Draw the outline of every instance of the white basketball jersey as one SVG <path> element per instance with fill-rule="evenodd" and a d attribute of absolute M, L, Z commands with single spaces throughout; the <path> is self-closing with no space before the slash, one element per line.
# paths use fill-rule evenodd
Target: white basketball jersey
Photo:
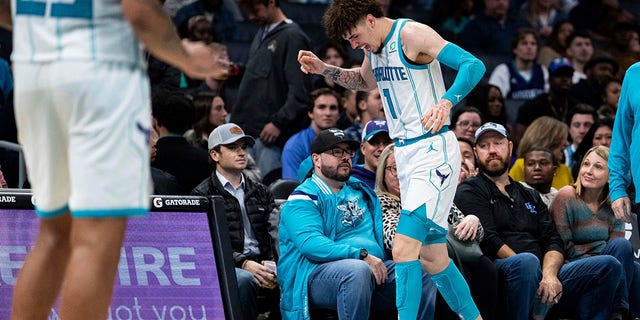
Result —
<path fill-rule="evenodd" d="M 45 62 L 70 60 L 120 62 L 138 66 L 142 65 L 142 57 L 139 45 L 130 26 L 123 16 L 122 11 L 121 0 L 12 0 L 12 10 L 14 26 L 14 36 L 12 60 L 18 62 Z"/>
<path fill-rule="evenodd" d="M 379 54 L 369 53 L 371 66 L 381 95 L 390 132 L 390 137 L 396 139 L 409 139 L 424 136 L 427 132 L 421 124 L 421 119 L 428 109 L 438 102 L 445 92 L 445 88 L 439 62 L 434 59 L 431 63 L 423 65 L 414 64 L 407 61 L 402 51 L 402 43 L 400 37 L 400 31 L 408 19 L 398 19 L 394 23 Z M 445 125 L 449 124 L 451 120 L 447 119 Z"/>

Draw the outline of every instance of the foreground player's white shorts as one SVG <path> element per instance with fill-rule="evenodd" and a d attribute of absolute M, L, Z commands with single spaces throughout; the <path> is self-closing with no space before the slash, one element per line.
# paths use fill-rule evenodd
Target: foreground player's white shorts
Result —
<path fill-rule="evenodd" d="M 41 217 L 54 217 L 70 210 L 73 217 L 122 217 L 143 215 L 147 213 L 151 183 L 149 171 L 150 156 L 149 149 L 149 137 L 151 117 L 149 85 L 145 69 L 117 63 L 60 61 L 51 63 L 35 64 L 15 63 L 15 109 L 19 141 L 23 145 L 29 179 L 36 201 L 36 210 Z"/>
<path fill-rule="evenodd" d="M 413 212 L 424 205 L 424 212 L 421 208 L 422 217 L 427 219 L 444 230 L 445 234 L 448 229 L 447 219 L 456 191 L 461 164 L 461 157 L 457 140 L 453 131 L 448 131 L 416 140 L 405 140 L 403 146 L 396 143 L 395 156 L 401 192 L 401 200 L 403 212 Z"/>

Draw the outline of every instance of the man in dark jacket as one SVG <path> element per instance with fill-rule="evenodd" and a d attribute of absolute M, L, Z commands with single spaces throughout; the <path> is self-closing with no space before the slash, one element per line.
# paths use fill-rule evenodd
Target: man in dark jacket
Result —
<path fill-rule="evenodd" d="M 308 92 L 311 84 L 311 78 L 303 74 L 297 61 L 298 51 L 310 49 L 309 39 L 297 24 L 288 19 L 279 6 L 280 0 L 243 0 L 238 3 L 248 14 L 250 20 L 258 25 L 259 29 L 252 42 L 244 75 L 238 89 L 237 99 L 230 120 L 243 128 L 248 134 L 256 139 L 256 143 L 251 152 L 265 178 L 271 171 L 280 169 L 282 148 L 290 136 L 309 126 L 309 119 L 305 112 L 309 96 Z"/>
<path fill-rule="evenodd" d="M 513 144 L 508 139 L 507 131 L 502 125 L 489 122 L 477 129 L 475 151 L 477 156 L 479 173 L 459 184 L 454 201 L 463 212 L 474 212 L 481 221 L 485 234 L 480 246 L 484 254 L 493 260 L 501 279 L 503 307 L 502 314 L 503 319 L 542 319 L 550 311 L 551 318 L 608 319 L 611 311 L 614 292 L 620 277 L 621 266 L 612 256 L 601 255 L 564 263 L 564 244 L 557 231 L 547 208 L 537 191 L 513 182 L 507 173 Z"/>
<path fill-rule="evenodd" d="M 274 199 L 267 187 L 243 176 L 242 171 L 246 168 L 248 160 L 247 148 L 253 145 L 255 141 L 251 136 L 245 135 L 240 127 L 232 123 L 228 123 L 218 127 L 210 134 L 208 142 L 209 155 L 215 164 L 215 169 L 211 176 L 198 185 L 190 194 L 200 196 L 220 195 L 224 198 L 226 214 L 238 285 L 244 318 L 255 320 L 258 314 L 257 297 L 260 290 L 267 296 L 271 313 L 270 319 L 273 319 L 274 313 L 279 313 L 278 303 L 279 293 L 276 277 L 275 268 L 269 269 L 270 265 L 274 258 L 274 252 L 269 232 L 269 215 L 275 208 Z"/>

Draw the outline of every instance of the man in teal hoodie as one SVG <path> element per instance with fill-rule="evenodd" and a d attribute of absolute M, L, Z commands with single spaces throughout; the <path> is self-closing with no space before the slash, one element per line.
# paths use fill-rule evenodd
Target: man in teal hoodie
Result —
<path fill-rule="evenodd" d="M 382 213 L 379 201 L 374 191 L 358 179 L 350 178 L 352 166 L 352 157 L 360 143 L 346 138 L 343 131 L 336 129 L 328 129 L 321 132 L 311 143 L 313 175 L 296 188 L 282 209 L 279 229 L 280 249 L 281 254 L 277 270 L 278 280 L 281 287 L 281 308 L 283 319 L 310 319 L 310 309 L 335 309 L 340 319 L 368 319 L 371 309 L 394 310 L 396 298 L 394 263 L 386 257 L 383 247 Z M 420 319 L 433 319 L 436 290 L 427 273 L 422 274 L 422 297 L 420 307 Z"/>
<path fill-rule="evenodd" d="M 624 78 L 614 125 L 608 165 L 610 174 L 610 198 L 612 202 L 612 208 L 616 217 L 630 223 L 631 202 L 626 190 L 630 186 L 632 176 L 636 189 L 640 184 L 640 165 L 631 166 L 631 163 L 640 163 L 640 138 L 640 121 L 634 121 L 640 117 L 640 95 L 638 88 L 640 81 L 640 61 L 628 68 Z M 640 192 L 636 192 L 635 203 L 640 203 Z"/>

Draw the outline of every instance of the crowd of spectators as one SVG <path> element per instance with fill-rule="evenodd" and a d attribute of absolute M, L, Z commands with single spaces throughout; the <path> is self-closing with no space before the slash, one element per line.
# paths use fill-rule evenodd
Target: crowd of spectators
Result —
<path fill-rule="evenodd" d="M 609 172 L 605 172 L 623 78 L 628 67 L 640 60 L 640 6 L 625 0 L 461 0 L 381 1 L 390 16 L 407 15 L 427 23 L 451 41 L 479 57 L 487 65 L 487 75 L 465 100 L 451 112 L 451 128 L 458 138 L 463 161 L 459 188 L 450 217 L 453 230 L 472 229 L 459 240 L 478 243 L 484 253 L 475 260 L 458 260 L 484 319 L 525 319 L 529 317 L 576 317 L 580 319 L 640 319 L 640 268 L 629 257 L 630 246 L 607 198 Z M 386 98 L 377 90 L 356 93 L 327 79 L 303 74 L 297 61 L 298 50 L 314 50 L 324 62 L 343 67 L 359 66 L 361 55 L 343 44 L 309 37 L 309 21 L 294 21 L 288 18 L 292 8 L 327 5 L 328 0 L 303 1 L 267 0 L 198 0 L 167 3 L 181 37 L 207 43 L 223 57 L 247 57 L 234 62 L 226 78 L 196 80 L 146 54 L 152 88 L 153 129 L 150 136 L 152 175 L 156 194 L 199 195 L 219 194 L 224 196 L 241 299 L 248 311 L 245 319 L 260 317 L 280 318 L 277 296 L 281 295 L 284 316 L 298 316 L 296 307 L 303 292 L 322 309 L 333 309 L 320 299 L 332 287 L 326 284 L 307 285 L 296 282 L 295 272 L 304 271 L 314 280 L 332 269 L 311 270 L 309 258 L 346 261 L 325 242 L 365 241 L 388 274 L 377 274 L 367 291 L 354 291 L 353 295 L 382 294 L 363 306 L 368 308 L 389 292 L 393 276 L 391 241 L 401 211 L 393 150 L 381 101 Z M 351 154 L 353 163 L 350 177 L 338 184 L 361 196 L 369 226 L 352 235 L 325 229 L 302 246 L 304 228 L 322 228 L 323 221 L 312 208 L 328 201 L 326 179 L 337 180 L 321 170 L 320 154 L 329 155 L 342 159 Z M 10 66 L 11 26 L 7 0 L 0 0 L 0 140 L 17 143 L 12 108 L 13 83 Z M 304 192 L 317 195 L 316 203 L 299 198 L 284 207 L 280 224 L 280 249 L 269 237 L 278 226 L 269 224 L 273 215 L 281 213 L 267 187 L 278 179 L 298 179 Z M 422 314 L 442 318 L 455 317 L 445 304 L 436 304 L 433 284 L 425 274 Z M 17 187 L 18 166 L 12 152 L 0 149 L 0 188 Z M 575 279 L 584 279 L 581 265 L 595 266 L 608 299 L 581 300 L 580 295 L 598 295 L 590 285 L 580 286 Z M 543 217 L 531 219 L 509 231 L 506 214 L 526 215 L 512 204 L 521 201 Z M 314 144 L 328 128 L 344 130 L 344 139 L 314 151 Z M 489 150 L 498 149 L 506 172 L 493 172 Z M 543 285 L 549 265 L 557 263 L 559 281 Z M 339 269 L 362 268 L 352 260 L 335 264 Z M 268 308 L 257 306 L 257 297 L 267 297 Z M 275 271 L 263 262 L 278 262 L 277 284 Z M 541 292 L 557 292 L 557 297 L 540 297 Z M 377 306 L 393 309 L 384 298 Z M 526 292 L 515 292 L 517 285 L 525 286 Z M 481 130 L 488 123 L 499 128 Z M 357 260 L 359 252 L 346 252 Z M 285 260 L 279 265 L 279 249 Z M 304 182 L 315 178 L 316 184 Z"/>

